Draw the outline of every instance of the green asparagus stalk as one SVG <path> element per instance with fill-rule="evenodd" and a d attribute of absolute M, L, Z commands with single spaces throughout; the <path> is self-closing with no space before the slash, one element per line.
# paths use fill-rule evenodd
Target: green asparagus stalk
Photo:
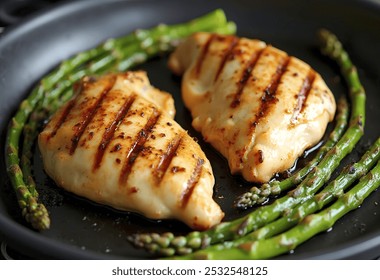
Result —
<path fill-rule="evenodd" d="M 38 202 L 38 194 L 32 177 L 30 148 L 37 133 L 38 122 L 49 113 L 53 111 L 72 95 L 72 85 L 84 75 L 111 71 L 124 70 L 143 62 L 160 52 L 169 50 L 180 39 L 198 31 L 209 31 L 230 34 L 235 32 L 236 26 L 231 22 L 227 22 L 223 10 L 216 10 L 206 15 L 186 23 L 174 25 L 160 25 L 149 30 L 139 30 L 128 36 L 109 40 L 95 48 L 81 53 L 64 61 L 53 71 L 43 78 L 30 94 L 22 103 L 10 123 L 6 141 L 6 164 L 11 183 L 15 191 L 23 215 L 33 228 L 40 230 L 48 229 L 50 225 L 49 215 L 44 205 Z M 25 141 L 20 140 L 22 135 Z M 22 141 L 24 146 L 19 147 Z"/>
<path fill-rule="evenodd" d="M 31 113 L 28 121 L 25 125 L 23 131 L 23 140 L 22 144 L 20 165 L 24 178 L 26 186 L 33 197 L 38 198 L 38 193 L 36 189 L 36 185 L 33 176 L 31 168 L 31 161 L 33 154 L 33 149 L 34 141 L 37 136 L 38 132 L 38 126 L 41 119 L 47 116 L 44 110 L 36 110 Z M 36 106 L 37 109 L 42 105 L 43 99 Z"/>
<path fill-rule="evenodd" d="M 296 225 L 309 215 L 314 213 L 321 209 L 330 203 L 335 199 L 343 195 L 344 191 L 356 181 L 368 173 L 380 159 L 380 138 L 378 138 L 373 145 L 363 156 L 361 160 L 345 168 L 341 174 L 336 179 L 331 182 L 319 193 L 313 196 L 302 204 L 292 210 L 283 217 L 273 222 L 268 224 L 253 232 L 239 239 L 215 245 L 188 255 L 184 258 L 198 258 L 204 256 L 211 256 L 216 255 L 223 250 L 239 247 L 240 245 L 259 240 L 267 239 L 276 235 L 282 233 Z"/>
<path fill-rule="evenodd" d="M 44 205 L 38 202 L 37 198 L 38 196 L 36 191 L 30 192 L 24 180 L 24 176 L 20 167 L 19 148 L 20 135 L 27 120 L 32 111 L 43 95 L 42 87 L 37 87 L 29 96 L 29 97 L 22 102 L 16 114 L 12 119 L 9 126 L 6 142 L 6 164 L 11 183 L 17 195 L 18 203 L 27 222 L 31 223 L 33 228 L 42 229 L 47 229 L 50 225 L 50 219 L 47 211 Z"/>
<path fill-rule="evenodd" d="M 176 254 L 187 254 L 199 249 L 208 247 L 213 244 L 237 239 L 275 220 L 282 215 L 282 213 L 306 201 L 309 197 L 317 192 L 329 179 L 334 170 L 338 167 L 342 159 L 351 152 L 364 133 L 365 113 L 365 101 L 366 97 L 365 92 L 360 82 L 356 69 L 348 55 L 335 35 L 323 29 L 320 34 L 323 52 L 335 60 L 340 66 L 342 74 L 345 78 L 349 88 L 351 103 L 351 114 L 348 128 L 342 137 L 334 147 L 329 150 L 318 166 L 315 167 L 297 187 L 286 195 L 275 200 L 272 204 L 259 207 L 243 217 L 231 221 L 223 222 L 208 230 L 201 232 L 192 232 L 184 236 L 175 236 L 171 233 L 160 234 L 137 234 L 130 237 L 129 240 L 138 247 L 142 247 L 154 254 L 169 256 Z"/>
<path fill-rule="evenodd" d="M 208 251 L 207 249 L 188 255 L 176 258 L 185 259 L 266 259 L 281 255 L 294 249 L 299 245 L 321 232 L 326 231 L 334 225 L 336 221 L 349 212 L 359 207 L 368 196 L 380 186 L 380 162 L 378 161 L 376 166 L 366 175 L 360 179 L 359 183 L 346 193 L 340 196 L 335 203 L 318 213 L 309 215 L 304 218 L 302 222 L 288 231 L 269 239 L 246 242 L 230 248 L 220 247 L 220 250 L 214 250 Z"/>
<path fill-rule="evenodd" d="M 278 195 L 296 185 L 302 182 L 302 181 L 321 160 L 325 155 L 338 141 L 342 136 L 347 126 L 347 122 L 349 114 L 348 105 L 345 98 L 341 98 L 338 103 L 338 112 L 335 120 L 336 123 L 334 128 L 330 134 L 328 139 L 321 148 L 320 147 L 315 157 L 311 160 L 301 169 L 288 178 L 281 181 L 277 180 L 274 180 L 259 187 L 254 186 L 247 192 L 238 197 L 235 203 L 235 206 L 240 209 L 246 209 L 252 207 L 257 204 L 261 204 L 267 201 L 269 197 Z"/>

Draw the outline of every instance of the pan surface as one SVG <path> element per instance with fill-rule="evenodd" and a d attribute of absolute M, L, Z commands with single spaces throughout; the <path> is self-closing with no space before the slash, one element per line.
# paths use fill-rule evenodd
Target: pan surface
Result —
<path fill-rule="evenodd" d="M 380 55 L 380 3 L 376 1 L 283 1 L 279 0 L 187 1 L 164 0 L 124 1 L 107 1 L 77 1 L 61 5 L 32 17 L 6 31 L 0 38 L 0 130 L 1 134 L 0 169 L 0 234 L 10 245 L 35 258 L 74 259 L 140 259 L 149 257 L 144 251 L 133 248 L 126 239 L 129 234 L 137 232 L 160 232 L 171 231 L 181 234 L 190 230 L 179 222 L 171 221 L 154 222 L 135 214 L 121 212 L 89 202 L 57 188 L 43 172 L 40 156 L 36 148 L 34 159 L 34 171 L 42 201 L 47 205 L 52 221 L 51 229 L 40 233 L 33 231 L 23 221 L 7 176 L 4 160 L 4 146 L 7 125 L 21 100 L 26 97 L 35 83 L 61 61 L 80 51 L 93 47 L 107 38 L 121 36 L 139 28 L 148 28 L 161 23 L 171 24 L 185 21 L 221 7 L 229 19 L 237 23 L 238 35 L 261 39 L 307 62 L 319 72 L 337 97 L 348 92 L 335 64 L 320 55 L 315 34 L 319 28 L 328 28 L 339 36 L 358 68 L 360 76 L 367 93 L 367 119 L 365 135 L 352 153 L 343 161 L 342 166 L 356 160 L 380 134 L 379 122 L 380 118 Z M 361 207 L 345 216 L 327 233 L 320 234 L 301 245 L 292 253 L 279 257 L 287 259 L 306 259 L 311 258 L 326 259 L 359 258 L 371 259 L 380 256 L 380 193 L 376 190 Z M 160 57 L 138 67 L 147 71 L 152 84 L 161 89 L 172 93 L 176 101 L 177 120 L 189 133 L 197 138 L 212 164 L 216 179 L 215 198 L 226 213 L 226 221 L 247 213 L 233 209 L 232 205 L 234 198 L 248 189 L 249 185 L 237 176 L 230 176 L 226 161 L 208 145 L 201 141 L 201 137 L 191 127 L 191 118 L 180 99 L 180 80 L 174 77 L 166 67 L 167 57 Z"/>

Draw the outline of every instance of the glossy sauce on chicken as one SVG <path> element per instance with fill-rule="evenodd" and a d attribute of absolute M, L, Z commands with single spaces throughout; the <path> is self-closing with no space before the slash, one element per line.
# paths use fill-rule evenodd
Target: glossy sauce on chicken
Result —
<path fill-rule="evenodd" d="M 262 41 L 244 38 L 206 33 L 196 33 L 180 44 L 169 59 L 169 66 L 174 73 L 182 76 L 182 97 L 193 118 L 192 126 L 203 134 L 204 140 L 210 143 L 228 159 L 230 169 L 233 174 L 242 174 L 246 180 L 261 183 L 269 181 L 276 173 L 289 169 L 303 152 L 319 142 L 323 136 L 329 121 L 333 120 L 336 108 L 335 98 L 319 74 L 306 63 Z"/>
<path fill-rule="evenodd" d="M 99 203 L 108 205 L 118 209 L 136 212 L 153 219 L 178 219 L 195 229 L 206 229 L 220 222 L 224 215 L 220 208 L 212 199 L 214 182 L 211 165 L 197 143 L 174 120 L 174 102 L 170 94 L 161 91 L 151 86 L 144 71 L 110 74 L 96 79 L 87 77 L 82 80 L 74 97 L 55 113 L 39 136 L 39 144 L 46 172 L 60 186 L 69 191 Z"/>

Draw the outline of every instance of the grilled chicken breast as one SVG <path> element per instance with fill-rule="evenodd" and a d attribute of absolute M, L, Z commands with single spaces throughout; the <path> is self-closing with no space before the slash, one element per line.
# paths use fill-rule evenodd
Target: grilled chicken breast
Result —
<path fill-rule="evenodd" d="M 323 136 L 328 123 L 334 117 L 336 106 L 333 95 L 319 74 L 307 64 L 270 45 L 258 40 L 205 33 L 196 33 L 180 44 L 169 59 L 169 66 L 174 73 L 182 76 L 182 97 L 193 118 L 192 126 L 201 132 L 205 140 L 211 144 L 228 159 L 230 169 L 233 174 L 240 173 L 248 181 L 263 183 L 268 181 L 277 173 L 289 169 L 300 155 L 308 148 L 316 144 Z"/>
<path fill-rule="evenodd" d="M 212 198 L 214 181 L 211 165 L 197 143 L 173 120 L 174 112 L 174 102 L 170 95 L 151 86 L 144 71 L 110 74 L 97 79 L 86 78 L 82 81 L 74 98 L 53 115 L 51 119 L 39 136 L 39 146 L 47 174 L 60 186 L 69 191 L 99 203 L 111 206 L 117 209 L 126 210 L 140 213 L 149 218 L 156 219 L 178 218 L 192 228 L 201 230 L 206 229 L 220 222 L 224 215 L 220 208 Z"/>

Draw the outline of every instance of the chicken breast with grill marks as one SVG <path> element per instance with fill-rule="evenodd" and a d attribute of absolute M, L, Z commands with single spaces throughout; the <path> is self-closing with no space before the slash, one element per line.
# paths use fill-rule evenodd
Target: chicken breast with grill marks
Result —
<path fill-rule="evenodd" d="M 136 212 L 153 219 L 165 219 L 174 218 L 182 221 L 192 228 L 202 230 L 219 223 L 224 215 L 217 203 L 212 199 L 214 182 L 211 165 L 197 143 L 173 120 L 174 112 L 174 102 L 170 95 L 151 86 L 144 71 L 110 74 L 97 79 L 84 78 L 78 89 L 78 93 L 54 115 L 39 136 L 39 146 L 47 174 L 60 186 L 69 191 L 99 203 L 108 205 L 118 209 Z"/>
<path fill-rule="evenodd" d="M 259 40 L 254 40 L 232 36 L 206 33 L 196 33 L 180 44 L 169 59 L 169 66 L 174 73 L 182 76 L 182 97 L 193 118 L 193 127 L 202 133 L 205 140 L 210 143 L 223 155 L 228 159 L 230 169 L 233 174 L 241 174 L 248 181 L 263 183 L 268 181 L 277 173 L 289 169 L 303 152 L 319 142 L 323 136 L 329 121 L 333 120 L 336 108 L 335 98 L 319 74 L 304 62 L 282 51 Z"/>

